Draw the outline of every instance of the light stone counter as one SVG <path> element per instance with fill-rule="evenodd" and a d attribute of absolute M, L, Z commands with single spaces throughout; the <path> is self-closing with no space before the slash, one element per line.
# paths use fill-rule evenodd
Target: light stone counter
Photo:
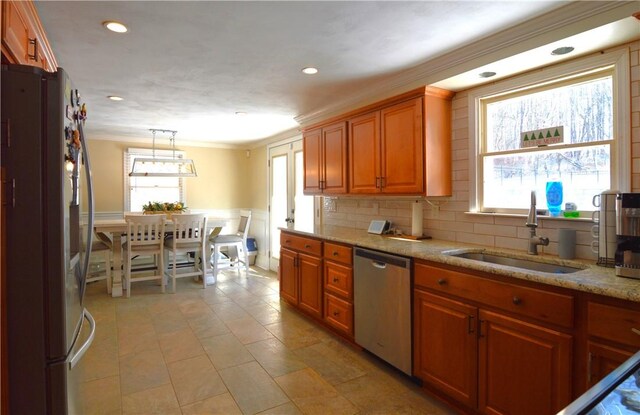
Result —
<path fill-rule="evenodd" d="M 619 277 L 615 276 L 614 269 L 596 265 L 595 261 L 577 260 L 561 260 L 557 256 L 545 255 L 532 256 L 525 252 L 491 248 L 486 250 L 482 246 L 429 239 L 418 241 L 404 240 L 392 237 L 369 234 L 364 230 L 330 226 L 316 228 L 314 233 L 299 231 L 292 229 L 281 229 L 289 232 L 357 246 L 464 268 L 525 280 L 633 301 L 640 302 L 640 280 Z M 450 256 L 451 251 L 478 251 L 523 259 L 582 268 L 584 270 L 566 274 L 555 274 L 533 271 Z"/>

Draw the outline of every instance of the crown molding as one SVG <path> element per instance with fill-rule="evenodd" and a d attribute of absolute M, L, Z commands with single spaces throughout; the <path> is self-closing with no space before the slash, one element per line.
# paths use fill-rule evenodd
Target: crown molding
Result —
<path fill-rule="evenodd" d="M 369 85 L 366 90 L 349 98 L 293 118 L 302 126 L 318 123 L 327 118 L 406 91 L 410 89 L 434 83 L 483 65 L 592 29 L 630 16 L 638 12 L 638 1 L 576 1 L 532 19 L 438 56 L 412 68 L 400 72 L 391 79 Z"/>

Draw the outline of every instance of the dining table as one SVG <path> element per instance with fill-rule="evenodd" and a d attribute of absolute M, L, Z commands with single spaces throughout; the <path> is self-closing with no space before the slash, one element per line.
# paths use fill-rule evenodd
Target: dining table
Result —
<path fill-rule="evenodd" d="M 111 293 L 112 297 L 120 297 L 123 295 L 122 238 L 127 232 L 127 223 L 125 219 L 99 219 L 94 221 L 94 230 L 97 235 L 108 235 L 111 241 L 112 251 L 112 288 Z M 206 233 L 208 234 L 213 228 L 226 226 L 229 219 L 212 217 L 207 217 L 207 228 Z M 165 223 L 165 232 L 169 233 L 173 231 L 173 222 L 170 218 Z"/>

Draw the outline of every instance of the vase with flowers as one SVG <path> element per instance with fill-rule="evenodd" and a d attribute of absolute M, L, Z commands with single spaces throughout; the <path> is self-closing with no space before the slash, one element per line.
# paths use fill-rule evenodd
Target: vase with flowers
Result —
<path fill-rule="evenodd" d="M 143 205 L 142 209 L 144 214 L 165 214 L 169 220 L 173 214 L 181 214 L 186 210 L 186 206 L 179 202 L 153 202 L 149 201 L 148 203 Z"/>

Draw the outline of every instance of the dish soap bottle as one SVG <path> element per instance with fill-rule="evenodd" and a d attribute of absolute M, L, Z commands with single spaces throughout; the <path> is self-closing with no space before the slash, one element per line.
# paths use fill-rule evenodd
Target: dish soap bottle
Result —
<path fill-rule="evenodd" d="M 554 216 L 555 217 L 560 216 L 562 203 L 563 199 L 563 186 L 561 180 L 554 180 L 546 182 L 546 194 L 547 204 L 549 211 L 550 216 Z"/>

